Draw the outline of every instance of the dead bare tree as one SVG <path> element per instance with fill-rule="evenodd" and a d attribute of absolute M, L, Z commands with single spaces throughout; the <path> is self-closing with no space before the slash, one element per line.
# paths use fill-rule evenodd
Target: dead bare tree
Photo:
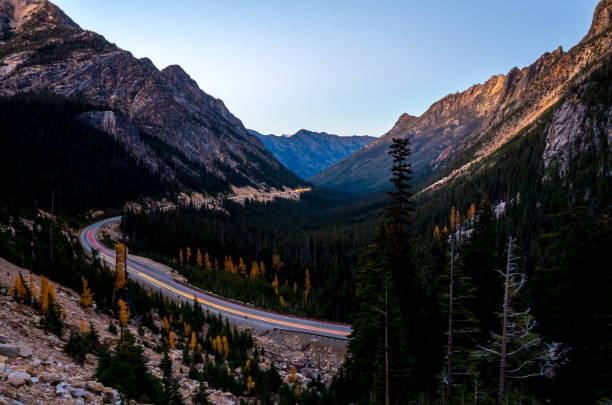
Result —
<path fill-rule="evenodd" d="M 522 379 L 531 377 L 548 375 L 551 371 L 553 365 L 548 357 L 542 339 L 534 332 L 537 322 L 530 312 L 529 307 L 524 311 L 515 311 L 512 305 L 514 299 L 518 296 L 526 281 L 526 276 L 518 270 L 518 258 L 513 252 L 516 247 L 514 240 L 511 236 L 508 242 L 508 250 L 505 271 L 498 271 L 502 277 L 503 285 L 503 300 L 501 316 L 501 334 L 493 333 L 491 341 L 488 347 L 479 346 L 477 357 L 493 357 L 499 360 L 498 404 L 502 404 L 506 395 L 507 379 Z"/>

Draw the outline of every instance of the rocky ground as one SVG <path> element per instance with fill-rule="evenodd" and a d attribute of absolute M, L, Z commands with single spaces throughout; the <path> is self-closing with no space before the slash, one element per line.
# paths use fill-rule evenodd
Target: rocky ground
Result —
<path fill-rule="evenodd" d="M 57 301 L 65 313 L 66 332 L 61 339 L 39 328 L 40 314 L 31 307 L 15 302 L 7 291 L 20 271 L 25 277 L 30 273 L 0 258 L 0 405 L 39 404 L 89 404 L 118 403 L 119 395 L 116 391 L 97 382 L 94 377 L 97 361 L 96 356 L 88 355 L 84 365 L 78 365 L 62 351 L 71 330 L 78 329 L 82 319 L 92 323 L 100 336 L 100 340 L 114 341 L 118 338 L 108 331 L 109 322 L 114 322 L 110 316 L 79 306 L 79 295 L 70 289 L 51 283 L 56 290 Z M 263 363 L 269 365 L 273 363 L 285 381 L 292 366 L 296 367 L 298 381 L 305 385 L 311 380 L 319 378 L 329 384 L 342 362 L 347 349 L 342 343 L 280 331 L 253 332 L 256 347 L 264 352 Z M 157 377 L 161 376 L 160 364 L 161 355 L 152 349 L 158 342 L 158 336 L 151 333 L 145 327 L 143 336 L 138 335 L 137 325 L 131 324 L 129 328 L 139 344 L 143 345 L 150 370 Z M 171 352 L 175 375 L 179 377 L 182 393 L 187 400 L 199 384 L 187 377 L 188 368 L 181 361 L 182 353 L 176 350 Z M 213 404 L 226 405 L 239 403 L 239 399 L 230 393 L 209 389 L 209 399 Z"/>

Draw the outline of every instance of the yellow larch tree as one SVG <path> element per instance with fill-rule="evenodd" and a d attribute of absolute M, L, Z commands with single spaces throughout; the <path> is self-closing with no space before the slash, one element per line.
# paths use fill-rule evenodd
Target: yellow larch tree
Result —
<path fill-rule="evenodd" d="M 296 293 L 297 293 L 298 287 L 297 282 L 294 281 L 293 286 L 293 292 Z"/>
<path fill-rule="evenodd" d="M 176 346 L 175 341 L 175 334 L 173 331 L 169 331 L 168 334 L 168 347 L 171 349 L 175 349 Z"/>
<path fill-rule="evenodd" d="M 290 368 L 290 370 L 288 378 L 288 382 L 292 384 L 297 382 L 297 370 L 295 366 L 293 364 Z"/>
<path fill-rule="evenodd" d="M 190 348 L 193 352 L 195 350 L 198 344 L 197 341 L 197 336 L 195 331 L 192 331 L 191 336 L 190 344 Z"/>
<path fill-rule="evenodd" d="M 246 386 L 247 386 L 247 390 L 250 391 L 254 389 L 255 387 L 255 383 L 252 378 L 250 374 L 247 379 Z"/>
<path fill-rule="evenodd" d="M 125 287 L 126 283 L 126 266 L 127 250 L 125 244 L 120 242 L 116 244 L 116 266 L 116 272 L 115 287 L 119 290 Z"/>
<path fill-rule="evenodd" d="M 121 299 L 118 300 L 119 312 L 119 323 L 121 327 L 125 327 L 128 323 L 129 322 L 130 312 L 128 312 L 127 308 L 127 304 Z"/>
<path fill-rule="evenodd" d="M 261 277 L 264 278 L 266 271 L 266 267 L 263 261 L 260 261 L 259 268 L 259 272 Z"/>
<path fill-rule="evenodd" d="M 29 278 L 28 282 L 30 294 L 30 299 L 34 299 L 38 293 L 36 285 L 35 278 L 34 274 L 31 272 L 29 272 Z"/>
<path fill-rule="evenodd" d="M 183 250 L 181 247 L 179 250 L 179 264 L 181 264 L 181 266 L 184 262 L 184 257 Z"/>
<path fill-rule="evenodd" d="M 191 327 L 188 323 L 184 323 L 183 326 L 184 332 L 184 336 L 185 338 L 189 338 L 191 335 Z"/>
<path fill-rule="evenodd" d="M 41 311 L 44 315 L 48 312 L 49 308 L 55 304 L 55 291 L 53 287 L 49 283 L 48 279 L 44 276 L 40 276 L 40 282 L 41 286 L 40 290 L 40 299 L 39 299 Z"/>
<path fill-rule="evenodd" d="M 83 291 L 80 297 L 80 302 L 81 306 L 86 307 L 91 307 L 93 304 L 93 293 L 92 293 L 90 288 L 89 288 L 87 279 L 84 277 L 82 277 L 82 281 Z"/>
<path fill-rule="evenodd" d="M 84 321 L 86 320 L 81 320 L 80 323 L 79 328 L 79 332 L 81 335 L 85 335 L 91 331 L 90 326 Z"/>
<path fill-rule="evenodd" d="M 272 282 L 272 286 L 276 295 L 279 295 L 279 282 L 278 277 L 279 276 L 275 275 L 274 279 Z"/>
<path fill-rule="evenodd" d="M 169 319 L 165 316 L 164 315 L 162 322 L 162 327 L 164 331 L 168 331 L 170 328 L 170 323 Z"/>
<path fill-rule="evenodd" d="M 477 208 L 475 203 L 471 203 L 468 209 L 467 216 L 470 221 L 474 221 L 475 217 L 476 219 L 477 212 Z"/>
<path fill-rule="evenodd" d="M 186 262 L 189 263 L 190 261 L 190 259 L 192 255 L 190 247 L 186 247 Z"/>
<path fill-rule="evenodd" d="M 282 295 L 279 295 L 279 305 L 280 303 L 281 307 L 285 307 L 286 305 L 286 303 Z"/>
<path fill-rule="evenodd" d="M 438 226 L 439 225 L 435 225 L 433 235 L 434 240 L 439 241 L 441 238 L 441 232 Z"/>
<path fill-rule="evenodd" d="M 19 273 L 14 277 L 13 288 L 13 295 L 15 299 L 24 302 L 30 300 L 30 293 L 25 283 L 22 275 Z"/>
<path fill-rule="evenodd" d="M 239 259 L 238 271 L 239 269 L 239 274 L 243 276 L 246 276 L 247 271 L 247 267 L 242 258 L 241 256 Z"/>
<path fill-rule="evenodd" d="M 197 249 L 196 258 L 197 266 L 201 268 L 203 267 L 203 257 L 200 248 Z"/>
<path fill-rule="evenodd" d="M 304 300 L 307 301 L 310 295 L 311 291 L 311 281 L 310 276 L 309 269 L 306 269 L 304 285 Z"/>
<path fill-rule="evenodd" d="M 209 271 L 213 270 L 213 266 L 208 252 L 206 252 L 204 256 L 204 267 Z"/>
<path fill-rule="evenodd" d="M 251 279 L 255 279 L 259 277 L 259 273 L 260 273 L 259 267 L 256 261 L 253 261 L 251 267 L 249 276 Z"/>
<path fill-rule="evenodd" d="M 222 341 L 222 348 L 224 357 L 226 357 L 226 359 L 229 355 L 230 346 L 229 348 L 229 342 L 226 336 L 223 336 Z"/>

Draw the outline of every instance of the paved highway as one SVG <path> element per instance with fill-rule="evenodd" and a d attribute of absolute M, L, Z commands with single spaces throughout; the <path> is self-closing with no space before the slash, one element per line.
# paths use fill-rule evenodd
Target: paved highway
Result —
<path fill-rule="evenodd" d="M 334 323 L 289 316 L 267 311 L 217 297 L 190 286 L 175 281 L 168 274 L 161 270 L 140 261 L 135 257 L 128 255 L 127 269 L 129 277 L 149 288 L 159 291 L 169 297 L 176 298 L 191 302 L 195 299 L 206 309 L 213 313 L 217 313 L 227 318 L 235 324 L 245 325 L 262 330 L 275 328 L 290 331 L 307 333 L 345 340 L 351 332 L 350 325 Z M 80 236 L 80 242 L 87 252 L 97 249 L 101 259 L 108 263 L 112 269 L 115 265 L 115 251 L 105 247 L 98 238 L 98 230 L 103 226 L 111 222 L 119 221 L 122 217 L 114 217 L 94 223 L 82 230 Z"/>

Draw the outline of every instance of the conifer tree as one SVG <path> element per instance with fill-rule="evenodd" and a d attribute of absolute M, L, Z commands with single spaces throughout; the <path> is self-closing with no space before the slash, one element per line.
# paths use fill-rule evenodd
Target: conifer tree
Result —
<path fill-rule="evenodd" d="M 197 390 L 194 394 L 192 398 L 192 401 L 193 405 L 210 405 L 210 404 L 206 387 L 203 382 L 200 382 Z"/>
<path fill-rule="evenodd" d="M 380 227 L 373 244 L 369 247 L 357 272 L 356 306 L 352 319 L 353 331 L 349 342 L 346 374 L 351 381 L 353 401 L 364 403 L 373 399 L 376 403 L 393 404 L 403 404 L 407 402 L 411 386 L 412 355 L 406 332 L 407 328 L 417 330 L 416 313 L 416 287 L 417 277 L 412 261 L 411 215 L 414 210 L 410 183 L 412 172 L 408 158 L 411 152 L 409 139 L 394 139 L 390 151 L 393 161 L 391 181 L 395 187 L 390 193 L 392 201 L 386 209 L 385 224 Z"/>
<path fill-rule="evenodd" d="M 177 381 L 173 378 L 172 371 L 172 361 L 169 356 L 167 351 L 165 351 L 160 366 L 163 376 L 162 380 L 164 389 L 164 403 L 168 405 L 183 405 L 183 399 L 180 393 L 179 388 Z"/>
<path fill-rule="evenodd" d="M 272 258 L 272 265 L 273 269 L 277 272 L 284 266 L 284 264 L 279 255 L 275 253 Z"/>
<path fill-rule="evenodd" d="M 474 298 L 468 308 L 479 321 L 481 330 L 479 340 L 482 341 L 487 339 L 491 331 L 496 330 L 498 325 L 498 320 L 492 308 L 496 308 L 501 292 L 495 269 L 498 268 L 499 261 L 496 252 L 496 245 L 495 222 L 488 197 L 485 193 L 478 207 L 478 213 L 475 219 L 472 231 L 469 238 L 462 244 L 460 254 L 463 267 L 466 276 L 473 280 L 476 289 Z"/>

